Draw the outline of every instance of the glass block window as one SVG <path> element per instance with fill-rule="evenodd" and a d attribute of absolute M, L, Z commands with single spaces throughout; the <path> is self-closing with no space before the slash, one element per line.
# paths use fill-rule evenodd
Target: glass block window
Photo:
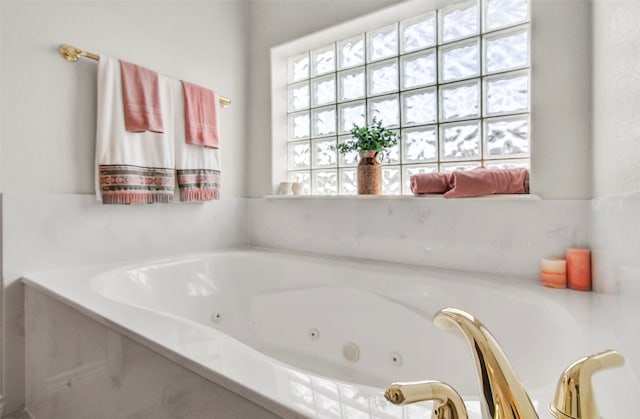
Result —
<path fill-rule="evenodd" d="M 530 0 L 469 0 L 437 10 L 425 10 L 406 20 L 394 22 L 288 57 L 288 131 L 287 146 L 288 180 L 303 183 L 303 193 L 317 195 L 354 195 L 357 189 L 356 172 L 358 157 L 355 152 L 344 155 L 337 153 L 337 144 L 349 140 L 351 127 L 369 122 L 375 117 L 399 134 L 399 144 L 382 158 L 382 194 L 410 194 L 409 179 L 414 174 L 474 169 L 481 166 L 498 168 L 529 167 L 530 147 Z"/>

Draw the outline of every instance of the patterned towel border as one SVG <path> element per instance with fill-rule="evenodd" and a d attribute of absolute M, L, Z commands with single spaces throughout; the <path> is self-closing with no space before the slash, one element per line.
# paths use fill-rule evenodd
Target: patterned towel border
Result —
<path fill-rule="evenodd" d="M 137 204 L 168 203 L 172 201 L 175 187 L 174 185 L 175 169 L 157 168 L 126 165 L 99 165 L 99 178 L 103 204 Z"/>
<path fill-rule="evenodd" d="M 178 169 L 177 174 L 180 193 L 180 200 L 186 202 L 216 200 L 220 200 L 219 193 L 220 171 L 207 169 Z"/>

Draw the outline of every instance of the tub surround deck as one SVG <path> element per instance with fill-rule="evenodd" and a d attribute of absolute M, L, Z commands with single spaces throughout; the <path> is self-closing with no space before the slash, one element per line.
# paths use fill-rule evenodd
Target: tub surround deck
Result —
<path fill-rule="evenodd" d="M 2 300 L 2 369 L 4 413 L 8 414 L 21 410 L 25 400 L 24 291 L 19 279 L 27 272 L 63 269 L 184 253 L 247 246 L 247 217 L 245 200 L 228 198 L 216 203 L 180 205 L 105 206 L 98 203 L 94 195 L 74 194 L 3 192 L 1 196 L 2 212 Z"/>
<path fill-rule="evenodd" d="M 284 411 L 277 415 L 242 397 L 239 391 L 230 390 L 199 374 L 194 373 L 184 366 L 188 361 L 176 362 L 176 355 L 168 351 L 156 351 L 148 348 L 154 345 L 143 345 L 84 315 L 65 304 L 28 286 L 26 291 L 27 325 L 27 409 L 33 419 L 112 418 L 140 418 L 167 419 L 176 417 L 224 419 L 236 417 L 241 418 L 274 419 L 288 414 Z M 168 323 L 167 329 L 178 332 L 178 328 Z"/>
<path fill-rule="evenodd" d="M 506 196 L 452 199 L 396 196 L 378 197 L 346 196 L 326 198 L 322 197 L 296 196 L 291 198 L 248 199 L 250 242 L 251 246 L 306 252 L 322 255 L 373 259 L 393 262 L 497 274 L 537 280 L 541 258 L 564 255 L 565 248 L 586 246 L 588 242 L 588 218 L 589 200 L 548 200 L 521 195 L 516 197 Z"/>
<path fill-rule="evenodd" d="M 580 245 L 587 240 L 587 217 L 588 201 L 475 199 L 469 200 L 417 199 L 397 197 L 376 199 L 346 198 L 324 200 L 307 198 L 274 200 L 237 198 L 201 205 L 111 207 L 97 204 L 94 195 L 37 193 L 6 193 L 2 193 L 3 242 L 2 262 L 3 278 L 3 372 L 5 413 L 18 411 L 24 403 L 24 290 L 18 279 L 26 273 L 202 251 L 249 246 L 383 260 L 391 262 L 505 274 L 507 280 L 523 276 L 537 277 L 540 258 L 562 253 L 566 247 Z"/>
<path fill-rule="evenodd" d="M 384 384 L 409 378 L 442 380 L 458 388 L 467 403 L 471 418 L 481 418 L 472 362 L 464 341 L 454 334 L 438 331 L 431 324 L 432 313 L 445 306 L 457 306 L 474 314 L 488 326 L 503 347 L 543 418 L 562 370 L 576 358 L 608 348 L 626 350 L 619 346 L 608 316 L 629 306 L 616 297 L 566 290 L 550 290 L 534 282 L 484 275 L 397 265 L 305 256 L 253 250 L 220 252 L 196 255 L 204 262 L 194 262 L 194 255 L 165 259 L 113 269 L 105 266 L 26 275 L 27 293 L 27 406 L 36 419 L 64 410 L 68 418 L 83 417 L 79 395 L 130 413 L 142 411 L 144 404 L 135 393 L 122 391 L 123 371 L 132 368 L 129 381 L 152 382 L 165 373 L 198 384 L 203 377 L 219 402 L 228 401 L 223 409 L 257 409 L 247 417 L 325 417 L 335 411 L 344 417 L 426 417 L 431 404 L 401 408 L 387 404 L 382 395 Z M 233 317 L 254 322 L 245 329 L 216 327 L 214 319 L 202 319 L 193 298 L 170 289 L 160 289 L 158 299 L 146 300 L 126 286 L 158 287 L 156 270 L 188 263 L 202 264 L 201 274 L 213 275 L 223 295 L 250 313 L 223 311 L 222 323 L 232 324 Z M 638 384 L 631 365 L 601 373 L 593 379 L 598 403 L 603 416 L 625 418 L 640 407 Z M 334 359 L 335 372 L 304 351 L 310 343 L 306 333 L 314 325 L 328 349 L 350 335 L 363 355 L 358 365 Z M 398 342 L 398 352 L 403 354 L 405 369 L 374 363 L 366 357 L 383 347 L 382 341 Z M 158 388 L 142 394 L 170 411 L 171 400 L 204 395 L 198 391 L 189 396 Z M 150 356 L 159 366 L 146 365 L 140 370 L 127 360 Z M 186 277 L 194 296 L 204 290 L 191 280 L 199 275 L 193 268 Z M 363 311 L 372 304 L 383 304 L 388 323 L 372 309 Z M 136 271 L 129 279 L 143 280 L 136 284 L 119 274 Z M 97 392 L 82 383 L 101 382 Z M 107 342 L 106 347 L 98 351 L 91 342 Z M 73 332 L 81 324 L 87 324 L 87 333 Z M 340 327 L 341 315 L 353 324 Z M 241 276 L 231 278 L 224 277 L 237 270 Z M 421 377 L 410 377 L 410 370 L 419 371 Z M 361 371 L 381 371 L 371 377 Z M 296 342 L 297 331 L 306 335 Z M 279 347 L 278 340 L 292 340 Z M 81 342 L 96 332 L 95 339 Z M 330 377 L 341 370 L 344 376 Z M 76 359 L 64 359 L 74 353 Z"/>

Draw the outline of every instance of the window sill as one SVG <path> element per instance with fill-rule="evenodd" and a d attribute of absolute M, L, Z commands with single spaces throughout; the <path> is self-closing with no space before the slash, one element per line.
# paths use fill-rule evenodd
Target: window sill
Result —
<path fill-rule="evenodd" d="M 296 200 L 300 199 L 313 200 L 390 200 L 394 201 L 417 200 L 447 200 L 451 201 L 460 200 L 496 200 L 523 201 L 542 200 L 540 196 L 533 194 L 507 194 L 491 195 L 476 197 L 446 199 L 441 195 L 421 195 L 417 196 L 411 195 L 294 195 L 290 194 L 288 195 L 267 195 L 262 198 L 269 200 Z"/>

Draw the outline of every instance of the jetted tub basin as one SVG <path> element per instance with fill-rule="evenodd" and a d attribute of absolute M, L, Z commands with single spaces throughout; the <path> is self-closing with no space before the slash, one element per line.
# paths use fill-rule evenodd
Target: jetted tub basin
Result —
<path fill-rule="evenodd" d="M 383 398 L 384 388 L 392 382 L 430 379 L 447 382 L 463 396 L 471 418 L 481 418 L 476 372 L 469 347 L 458 331 L 442 332 L 431 323 L 435 312 L 444 307 L 457 307 L 474 315 L 491 330 L 512 363 L 542 417 L 548 417 L 547 406 L 552 400 L 558 376 L 569 363 L 583 356 L 609 348 L 617 349 L 613 331 L 601 316 L 597 294 L 545 288 L 533 281 L 463 272 L 257 250 L 234 250 L 159 259 L 115 267 L 94 267 L 26 275 L 27 288 L 68 305 L 102 325 L 171 360 L 187 370 L 241 396 L 276 416 L 320 418 L 429 418 L 431 403 L 400 407 L 392 405 Z M 638 388 L 631 369 L 627 366 L 599 374 L 594 382 L 601 413 L 610 418 L 633 418 L 631 412 L 638 408 Z M 27 406 L 41 402 L 44 396 L 27 395 Z M 30 381 L 42 379 L 47 374 L 34 374 Z"/>

